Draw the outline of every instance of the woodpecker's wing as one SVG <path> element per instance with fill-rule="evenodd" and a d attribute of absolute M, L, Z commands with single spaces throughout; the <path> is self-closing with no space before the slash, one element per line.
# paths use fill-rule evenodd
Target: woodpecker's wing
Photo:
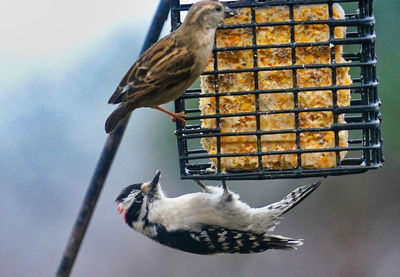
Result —
<path fill-rule="evenodd" d="M 196 254 L 209 255 L 223 253 L 230 253 L 228 254 L 240 253 L 244 254 L 249 253 L 256 253 L 265 251 L 269 249 L 295 249 L 303 244 L 302 240 L 293 239 L 280 236 L 272 236 L 265 233 L 259 234 L 224 228 L 217 226 L 206 226 L 202 225 L 197 231 L 179 230 L 167 232 L 161 225 L 157 230 L 157 235 L 153 239 L 158 242 L 169 247 Z"/>

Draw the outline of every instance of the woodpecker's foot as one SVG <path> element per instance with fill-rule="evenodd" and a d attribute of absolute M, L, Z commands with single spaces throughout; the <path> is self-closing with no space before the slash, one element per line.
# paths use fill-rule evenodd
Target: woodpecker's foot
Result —
<path fill-rule="evenodd" d="M 226 184 L 226 182 L 224 179 L 222 182 L 222 186 L 225 194 L 230 194 Z"/>
<path fill-rule="evenodd" d="M 196 179 L 193 180 L 202 188 L 202 189 L 204 193 L 211 193 L 211 192 L 200 180 Z"/>
<path fill-rule="evenodd" d="M 224 201 L 229 202 L 233 200 L 232 194 L 230 192 L 227 187 L 226 182 L 224 179 L 222 182 L 223 192 L 223 193 L 222 197 Z"/>

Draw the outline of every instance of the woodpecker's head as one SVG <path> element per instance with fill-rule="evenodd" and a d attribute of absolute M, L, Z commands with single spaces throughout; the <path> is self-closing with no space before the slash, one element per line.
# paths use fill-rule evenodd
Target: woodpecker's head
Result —
<path fill-rule="evenodd" d="M 161 171 L 158 169 L 152 181 L 143 183 L 133 184 L 125 187 L 116 199 L 119 214 L 124 213 L 124 218 L 127 224 L 132 227 L 132 223 L 142 220 L 147 217 L 148 207 L 149 203 L 163 196 L 160 187 L 159 180 Z"/>

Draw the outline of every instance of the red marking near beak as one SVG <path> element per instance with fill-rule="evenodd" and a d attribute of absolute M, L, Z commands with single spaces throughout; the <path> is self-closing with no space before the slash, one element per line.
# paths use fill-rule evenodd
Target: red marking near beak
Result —
<path fill-rule="evenodd" d="M 123 206 L 122 208 L 122 203 L 118 203 L 118 208 L 117 209 L 119 214 L 121 214 L 124 210 Z"/>

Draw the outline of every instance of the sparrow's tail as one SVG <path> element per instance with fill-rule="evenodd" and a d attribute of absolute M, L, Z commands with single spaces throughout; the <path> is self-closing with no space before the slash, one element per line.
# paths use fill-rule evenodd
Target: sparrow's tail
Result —
<path fill-rule="evenodd" d="M 106 133 L 111 133 L 118 124 L 121 121 L 131 112 L 136 108 L 135 106 L 131 106 L 123 104 L 113 111 L 107 119 L 105 123 L 105 129 Z"/>

